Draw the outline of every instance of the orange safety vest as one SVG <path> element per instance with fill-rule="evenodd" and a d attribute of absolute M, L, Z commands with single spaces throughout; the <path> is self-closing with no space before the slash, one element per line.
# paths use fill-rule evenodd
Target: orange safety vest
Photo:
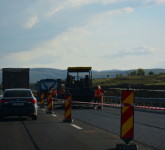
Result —
<path fill-rule="evenodd" d="M 48 91 L 47 94 L 47 99 L 51 99 L 52 97 L 52 92 Z"/>
<path fill-rule="evenodd" d="M 57 96 L 57 91 L 55 90 L 53 90 L 53 95 L 56 96 Z"/>
<path fill-rule="evenodd" d="M 60 89 L 60 93 L 61 95 L 65 94 L 65 90 L 64 89 Z"/>
<path fill-rule="evenodd" d="M 102 89 L 99 88 L 95 90 L 95 95 L 93 96 L 98 97 L 102 97 L 104 93 Z"/>

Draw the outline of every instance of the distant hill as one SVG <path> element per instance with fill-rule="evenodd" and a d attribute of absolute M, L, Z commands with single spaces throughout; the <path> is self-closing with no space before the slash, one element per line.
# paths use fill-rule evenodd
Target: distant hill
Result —
<path fill-rule="evenodd" d="M 134 69 L 132 70 L 112 70 L 98 71 L 93 71 L 93 78 L 107 78 L 109 76 L 111 78 L 112 78 L 116 77 L 116 75 L 127 75 L 132 72 L 137 70 L 138 69 Z M 165 69 L 144 69 L 145 73 L 148 74 L 150 73 L 148 72 L 153 72 L 154 74 L 165 73 Z"/>
<path fill-rule="evenodd" d="M 54 79 L 65 79 L 66 77 L 66 72 L 67 74 L 66 70 L 55 69 L 47 68 L 34 68 L 30 69 L 30 82 L 33 83 L 40 80 L 41 79 L 49 79 L 47 78 Z"/>
<path fill-rule="evenodd" d="M 68 71 L 64 70 L 49 68 L 33 68 L 31 69 L 30 70 L 30 82 L 33 83 L 37 82 L 38 81 L 41 79 L 48 79 L 46 78 L 56 79 L 60 78 L 61 79 L 66 79 L 67 72 Z M 106 78 L 108 77 L 113 78 L 117 76 L 115 75 L 126 75 L 131 72 L 136 70 L 110 70 L 98 71 L 94 70 L 92 71 L 93 73 L 93 78 Z M 145 71 L 147 74 L 152 71 L 153 72 L 155 73 L 153 74 L 165 73 L 165 69 L 145 69 Z M 0 68 L 0 84 L 2 81 L 2 71 Z"/>

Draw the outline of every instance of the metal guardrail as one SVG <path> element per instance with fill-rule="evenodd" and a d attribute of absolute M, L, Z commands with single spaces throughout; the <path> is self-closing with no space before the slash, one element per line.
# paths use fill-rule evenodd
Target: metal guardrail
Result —
<path fill-rule="evenodd" d="M 135 99 L 134 104 L 137 106 L 147 106 L 156 107 L 160 107 L 165 108 L 165 98 L 151 98 L 139 97 L 135 97 L 134 101 Z M 121 96 L 104 96 L 104 103 L 119 104 L 121 103 Z"/>

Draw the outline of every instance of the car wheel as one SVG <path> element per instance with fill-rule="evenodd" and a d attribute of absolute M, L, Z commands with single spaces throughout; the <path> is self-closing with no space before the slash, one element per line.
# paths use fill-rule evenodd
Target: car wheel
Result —
<path fill-rule="evenodd" d="M 37 120 L 37 116 L 35 115 L 33 115 L 32 118 L 32 120 Z"/>

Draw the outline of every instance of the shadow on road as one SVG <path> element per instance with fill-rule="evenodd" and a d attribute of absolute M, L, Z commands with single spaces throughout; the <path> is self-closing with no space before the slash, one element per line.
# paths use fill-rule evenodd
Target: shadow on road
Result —
<path fill-rule="evenodd" d="M 118 144 L 117 143 L 116 148 L 110 149 L 107 150 L 137 150 L 137 148 L 136 144 L 127 144 L 129 145 L 125 144 Z"/>
<path fill-rule="evenodd" d="M 1 117 L 0 122 L 17 122 L 18 120 L 18 122 L 27 120 L 29 118 L 23 117 L 4 117 L 6 118 L 2 118 Z"/>

